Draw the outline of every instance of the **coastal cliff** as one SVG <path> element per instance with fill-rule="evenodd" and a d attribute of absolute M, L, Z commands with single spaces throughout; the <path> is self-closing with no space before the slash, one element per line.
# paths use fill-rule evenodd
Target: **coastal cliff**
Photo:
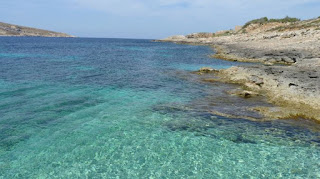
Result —
<path fill-rule="evenodd" d="M 160 40 L 162 42 L 168 42 L 211 45 L 216 51 L 213 57 L 226 60 L 246 62 L 256 62 L 253 65 L 234 67 L 224 70 L 220 70 L 213 72 L 224 82 L 241 84 L 244 89 L 266 96 L 271 103 L 275 104 L 277 108 L 256 107 L 252 109 L 261 113 L 270 119 L 303 118 L 312 119 L 320 121 L 320 17 L 318 18 L 302 21 L 298 19 L 287 17 L 283 19 L 273 19 L 263 18 L 254 20 L 249 22 L 243 26 L 238 26 L 233 30 L 221 31 L 214 33 L 196 33 L 185 36 L 179 35 Z"/>
<path fill-rule="evenodd" d="M 16 25 L 4 23 L 0 22 L 0 36 L 31 36 L 50 37 L 74 37 L 74 36 L 63 33 L 56 32 L 44 30 L 33 28 Z"/>

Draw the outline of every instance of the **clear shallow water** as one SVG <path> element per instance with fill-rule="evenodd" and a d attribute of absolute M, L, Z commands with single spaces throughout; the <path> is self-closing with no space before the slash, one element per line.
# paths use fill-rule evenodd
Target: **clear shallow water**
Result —
<path fill-rule="evenodd" d="M 226 68 L 236 63 L 207 58 L 213 52 L 209 47 L 181 45 L 166 43 L 153 43 L 147 40 L 35 38 L 0 38 L 0 178 L 102 178 L 247 178 L 320 178 L 319 128 L 309 121 L 287 121 L 255 122 L 242 119 L 231 119 L 210 114 L 204 110 L 212 101 L 202 103 L 208 96 L 223 97 L 223 90 L 230 86 L 214 86 L 194 80 L 189 72 L 203 66 L 211 66 L 217 68 Z"/>

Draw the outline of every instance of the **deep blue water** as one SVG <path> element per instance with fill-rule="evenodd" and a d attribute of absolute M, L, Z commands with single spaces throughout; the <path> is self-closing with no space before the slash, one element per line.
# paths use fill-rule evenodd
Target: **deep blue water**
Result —
<path fill-rule="evenodd" d="M 146 40 L 67 38 L 30 38 L 0 37 L 0 178 L 282 178 L 320 178 L 319 128 L 315 126 L 313 122 L 301 120 L 255 122 L 243 119 L 232 119 L 211 114 L 206 109 L 222 106 L 234 111 L 240 109 L 232 104 L 252 103 L 239 98 L 226 96 L 224 90 L 230 89 L 234 86 L 201 82 L 190 72 L 204 66 L 209 66 L 219 69 L 239 64 L 207 57 L 214 52 L 209 47 L 201 46 L 181 45 L 169 43 L 156 43 Z"/>

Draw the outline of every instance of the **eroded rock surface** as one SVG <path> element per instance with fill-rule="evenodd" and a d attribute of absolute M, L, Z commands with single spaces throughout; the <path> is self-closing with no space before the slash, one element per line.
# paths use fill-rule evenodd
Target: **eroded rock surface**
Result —
<path fill-rule="evenodd" d="M 251 91 L 267 96 L 269 101 L 281 107 L 281 110 L 274 110 L 270 108 L 252 109 L 259 111 L 272 118 L 302 117 L 320 120 L 320 22 L 320 18 L 290 23 L 280 23 L 254 24 L 240 30 L 235 31 L 206 38 L 188 38 L 188 36 L 179 39 L 165 39 L 160 41 L 180 43 L 201 44 L 210 45 L 214 47 L 216 52 L 213 57 L 232 61 L 255 62 L 259 62 L 258 64 L 250 66 L 234 67 L 224 70 L 220 70 L 219 75 L 222 81 L 240 84 Z M 241 94 L 246 96 L 246 93 Z"/>

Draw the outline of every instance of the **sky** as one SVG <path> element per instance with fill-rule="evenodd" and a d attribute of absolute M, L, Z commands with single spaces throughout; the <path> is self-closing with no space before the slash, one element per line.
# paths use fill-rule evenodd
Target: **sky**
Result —
<path fill-rule="evenodd" d="M 320 16 L 320 0 L 0 0 L 0 22 L 3 22 L 55 31 L 68 33 L 80 37 L 126 38 L 147 39 L 156 39 L 179 34 L 184 35 L 196 32 L 214 32 L 220 30 L 232 29 L 237 25 L 241 25 L 250 20 L 266 16 L 270 18 L 281 18 L 287 16 L 297 17 L 303 19 L 315 18 Z"/>

